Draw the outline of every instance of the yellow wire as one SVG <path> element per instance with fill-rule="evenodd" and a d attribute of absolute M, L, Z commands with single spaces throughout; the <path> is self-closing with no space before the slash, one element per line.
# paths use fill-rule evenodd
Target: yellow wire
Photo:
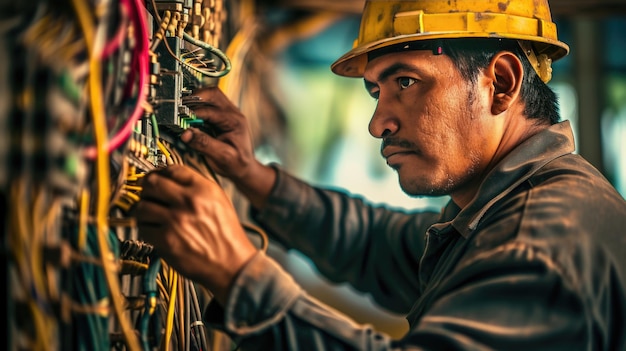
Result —
<path fill-rule="evenodd" d="M 245 67 L 241 64 L 244 60 L 244 57 L 253 43 L 254 33 L 258 30 L 259 26 L 252 18 L 255 17 L 250 17 L 244 21 L 242 27 L 234 36 L 230 42 L 225 52 L 226 55 L 231 58 L 232 67 Z M 234 86 L 233 81 L 238 78 L 238 75 L 231 75 L 233 74 L 222 77 L 221 78 L 218 83 L 218 87 L 230 97 L 233 97 L 235 93 L 239 92 Z"/>
<path fill-rule="evenodd" d="M 123 195 L 134 203 L 138 202 L 140 201 L 140 197 L 136 194 L 129 191 L 125 191 L 124 190 Z"/>
<path fill-rule="evenodd" d="M 52 198 L 52 203 L 47 206 L 48 208 L 47 212 L 44 217 L 46 222 L 45 233 L 53 233 L 52 238 L 56 240 L 60 239 L 54 234 L 58 230 L 59 218 L 62 211 L 61 202 L 59 198 L 56 197 Z M 55 271 L 51 269 L 47 271 L 48 293 L 49 298 L 53 301 L 58 301 L 61 295 L 58 278 Z M 56 241 L 56 245 L 63 245 L 63 242 Z"/>
<path fill-rule="evenodd" d="M 158 280 L 157 278 L 157 285 L 159 289 L 159 293 L 162 295 L 162 300 L 165 301 L 165 300 L 169 300 L 169 294 L 167 291 L 167 290 L 163 284 L 163 282 L 161 278 L 160 278 L 161 276 L 160 275 Z"/>
<path fill-rule="evenodd" d="M 131 351 L 137 351 L 141 350 L 138 338 L 130 324 L 123 314 L 123 305 L 117 275 L 110 260 L 111 251 L 108 244 L 108 225 L 107 220 L 109 205 L 109 192 L 110 186 L 108 153 L 105 148 L 107 134 L 104 107 L 102 99 L 101 82 L 101 71 L 100 62 L 94 47 L 95 30 L 90 13 L 84 1 L 80 0 L 71 0 L 75 10 L 83 32 L 89 56 L 89 66 L 90 70 L 89 77 L 90 104 L 93 120 L 97 154 L 96 161 L 98 191 L 97 195 L 96 218 L 100 251 L 100 257 L 116 315 L 127 344 Z"/>
<path fill-rule="evenodd" d="M 136 174 L 129 176 L 127 176 L 126 180 L 129 182 L 133 182 L 137 181 L 145 176 L 145 174 L 138 173 L 140 174 Z"/>
<path fill-rule="evenodd" d="M 131 208 L 132 204 L 125 203 L 121 201 L 118 201 L 114 204 L 125 212 L 129 212 Z"/>
<path fill-rule="evenodd" d="M 19 184 L 10 184 L 10 194 L 9 203 L 14 203 L 14 206 L 9 206 L 9 211 L 6 217 L 9 219 L 8 244 L 10 248 L 10 252 L 14 258 L 18 272 L 17 276 L 24 286 L 26 286 L 26 281 L 30 276 L 28 271 L 25 250 L 23 247 L 25 239 L 20 227 L 22 225 L 19 221 L 20 212 L 19 207 L 22 206 L 22 202 L 19 196 Z"/>
<path fill-rule="evenodd" d="M 83 189 L 80 194 L 79 215 L 78 241 L 78 248 L 79 252 L 83 251 L 86 245 L 87 239 L 87 230 L 89 215 L 89 192 L 87 189 Z"/>
<path fill-rule="evenodd" d="M 176 149 L 177 148 L 172 148 L 171 145 L 164 143 L 163 144 L 163 145 L 169 152 L 171 156 L 172 162 L 175 164 L 182 164 L 184 163 L 181 156 L 180 155 Z"/>
<path fill-rule="evenodd" d="M 125 184 L 123 186 L 124 189 L 134 191 L 138 191 L 138 192 L 142 191 L 142 187 L 140 186 Z"/>
<path fill-rule="evenodd" d="M 185 322 L 185 297 L 186 297 L 184 289 L 185 289 L 185 279 L 182 275 L 178 275 L 177 279 L 178 281 L 178 294 L 179 298 L 177 299 L 178 305 L 178 325 L 179 323 L 178 329 L 179 333 L 178 337 L 178 341 L 180 345 L 186 345 L 187 342 L 185 330 L 186 329 Z"/>
<path fill-rule="evenodd" d="M 43 287 L 44 283 L 40 274 L 42 266 L 41 256 L 37 252 L 43 248 L 40 236 L 38 221 L 34 219 L 38 217 L 38 213 L 34 213 L 32 208 L 27 208 L 27 211 L 21 214 L 20 222 L 26 223 L 28 220 L 28 214 L 31 213 L 30 217 L 31 223 L 25 229 L 24 233 L 29 236 L 29 240 L 28 244 L 30 248 L 28 255 L 31 262 L 32 276 L 32 280 L 37 296 L 44 296 L 45 294 Z M 22 199 L 26 199 L 26 194 L 25 183 L 22 182 L 23 187 L 22 195 Z M 38 194 L 40 193 L 39 189 L 33 191 Z M 27 200 L 27 205 L 30 205 L 31 201 Z M 36 207 L 34 203 L 32 207 Z M 39 194 L 35 197 L 38 198 Z"/>
<path fill-rule="evenodd" d="M 53 321 L 49 318 L 45 318 L 45 316 L 42 312 L 37 303 L 31 298 L 28 302 L 29 309 L 30 309 L 33 315 L 34 322 L 37 333 L 36 346 L 35 350 L 50 350 L 51 344 L 47 339 L 52 335 L 48 335 L 49 331 L 48 325 Z M 39 337 L 43 334 L 43 337 Z"/>
<path fill-rule="evenodd" d="M 38 291 L 38 296 L 45 297 L 49 296 L 46 286 L 45 279 L 43 258 L 44 238 L 45 228 L 41 227 L 42 221 L 46 222 L 50 213 L 44 214 L 43 204 L 44 198 L 44 193 L 40 185 L 34 191 L 35 193 L 32 207 L 29 212 L 32 223 L 31 230 L 31 252 L 30 254 L 31 264 L 33 268 L 33 280 L 36 291 Z"/>
<path fill-rule="evenodd" d="M 165 327 L 164 349 L 167 351 L 170 349 L 170 345 L 171 337 L 173 331 L 174 315 L 176 303 L 177 295 L 177 272 L 175 272 L 173 268 L 169 267 L 169 278 L 168 276 L 169 284 L 169 301 L 168 306 L 167 317 Z"/>
<path fill-rule="evenodd" d="M 173 164 L 173 161 L 170 153 L 160 140 L 157 139 L 156 142 L 159 149 L 166 157 L 167 162 L 169 165 Z"/>
<path fill-rule="evenodd" d="M 47 197 L 48 193 L 43 186 L 39 186 L 36 190 L 36 194 L 32 209 L 30 212 L 33 223 L 33 237 L 31 245 L 35 244 L 37 248 L 33 250 L 32 259 L 35 274 L 33 279 L 36 283 L 42 297 L 49 301 L 58 301 L 59 293 L 56 283 L 57 279 L 53 270 L 46 269 L 47 265 L 44 260 L 43 249 L 53 239 L 57 239 L 56 235 L 51 236 L 46 243 L 46 234 L 53 233 L 56 229 L 55 225 L 59 217 L 60 211 L 60 202 L 56 199 Z M 56 337 L 58 330 L 58 323 L 56 317 L 45 312 L 44 317 L 46 321 L 45 325 L 46 333 L 46 348 L 54 349 L 58 348 L 58 341 Z M 61 245 L 57 241 L 55 245 Z"/>
<path fill-rule="evenodd" d="M 26 225 L 22 218 L 21 206 L 23 206 L 23 202 L 19 195 L 21 192 L 21 186 L 18 182 L 17 186 L 14 184 L 11 188 L 11 197 L 16 206 L 9 206 L 10 212 L 9 217 L 12 230 L 9 231 L 10 239 L 11 251 L 16 260 L 17 266 L 20 271 L 19 277 L 24 278 L 30 278 L 29 270 L 25 268 L 27 264 L 25 250 L 22 245 L 26 245 L 29 241 L 24 229 Z"/>
<path fill-rule="evenodd" d="M 126 178 L 127 182 L 132 182 L 136 181 L 146 175 L 143 173 L 136 173 L 136 166 L 131 165 L 128 170 Z M 141 188 L 139 186 L 138 189 L 132 189 L 135 190 L 139 190 L 140 192 Z M 127 184 L 123 186 L 134 187 Z"/>
<path fill-rule="evenodd" d="M 11 210 L 16 212 L 11 216 L 13 229 L 11 232 L 17 235 L 12 241 L 12 251 L 15 256 L 16 262 L 20 271 L 20 276 L 24 279 L 23 284 L 28 300 L 28 306 L 32 314 L 36 338 L 34 350 L 48 350 L 51 345 L 48 340 L 50 331 L 48 327 L 50 321 L 46 317 L 30 292 L 30 286 L 29 281 L 32 281 L 32 275 L 36 269 L 28 264 L 26 252 L 31 241 L 28 235 L 29 230 L 28 226 L 27 213 L 24 206 L 25 196 L 24 192 L 26 187 L 25 181 L 21 180 L 16 186 L 12 187 L 12 193 L 14 200 L 15 206 L 11 206 Z"/>
<path fill-rule="evenodd" d="M 125 205 L 126 207 L 127 205 L 129 210 L 131 205 L 132 206 L 134 203 L 132 200 L 127 197 L 123 196 L 121 196 L 115 201 L 115 205 L 123 208 L 126 209 Z M 110 222 L 111 222 L 110 218 L 109 221 Z"/>
<path fill-rule="evenodd" d="M 34 290 L 39 298 L 43 299 L 45 295 L 44 286 L 45 285 L 43 275 L 41 273 L 43 268 L 41 254 L 43 250 L 43 245 L 38 234 L 38 228 L 34 225 L 36 221 L 33 221 L 33 226 L 28 226 L 27 232 L 23 232 L 23 236 L 28 236 L 28 232 L 32 234 L 29 238 L 28 244 L 30 247 L 29 257 L 31 261 L 30 267 L 31 269 L 31 277 Z M 29 302 L 30 307 L 38 317 L 36 323 L 38 324 L 37 343 L 40 350 L 47 350 L 51 349 L 52 335 L 51 336 L 53 322 L 41 309 L 37 301 L 31 298 Z M 33 212 L 29 211 L 20 215 L 20 222 L 25 222 L 28 214 Z M 36 215 L 32 214 L 30 219 L 34 219 Z M 25 191 L 22 195 L 22 199 L 25 199 Z M 20 206 L 22 212 L 25 208 Z M 21 183 L 25 188 L 25 182 Z"/>

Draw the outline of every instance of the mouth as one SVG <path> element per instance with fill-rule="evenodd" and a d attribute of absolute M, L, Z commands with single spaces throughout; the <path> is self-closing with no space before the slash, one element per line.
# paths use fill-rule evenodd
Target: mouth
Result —
<path fill-rule="evenodd" d="M 387 146 L 382 150 L 381 155 L 385 158 L 388 165 L 393 168 L 397 168 L 405 157 L 417 154 L 413 150 L 409 150 L 409 149 L 392 146 Z"/>
<path fill-rule="evenodd" d="M 400 168 L 401 164 L 407 161 L 407 157 L 417 156 L 420 154 L 419 149 L 415 144 L 407 140 L 394 137 L 389 137 L 382 140 L 380 152 L 382 156 L 386 159 L 386 163 L 392 168 L 396 169 Z"/>

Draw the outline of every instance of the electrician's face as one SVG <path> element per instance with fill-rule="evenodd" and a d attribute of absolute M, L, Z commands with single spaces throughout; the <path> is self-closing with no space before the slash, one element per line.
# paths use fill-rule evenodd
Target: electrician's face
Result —
<path fill-rule="evenodd" d="M 497 141 L 489 106 L 492 92 L 487 84 L 481 84 L 481 74 L 476 85 L 464 79 L 447 55 L 435 55 L 430 51 L 421 50 L 392 53 L 375 58 L 368 63 L 364 75 L 366 90 L 379 101 L 369 124 L 369 131 L 374 137 L 382 139 L 381 151 L 389 166 L 398 172 L 401 187 L 407 194 L 435 196 L 446 195 L 470 197 L 480 182 L 482 175 L 497 149 Z"/>

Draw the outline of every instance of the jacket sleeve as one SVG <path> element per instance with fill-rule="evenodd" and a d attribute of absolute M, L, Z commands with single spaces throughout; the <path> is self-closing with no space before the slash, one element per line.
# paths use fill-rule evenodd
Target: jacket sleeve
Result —
<path fill-rule="evenodd" d="M 378 332 L 368 325 L 359 324 L 306 294 L 280 266 L 260 251 L 242 270 L 236 279 L 224 309 L 213 301 L 205 311 L 204 318 L 212 327 L 222 330 L 229 335 L 239 350 L 287 351 L 368 350 L 526 350 L 543 351 L 603 349 L 594 347 L 590 340 L 593 331 L 582 298 L 564 282 L 561 275 L 548 258 L 539 256 L 536 251 L 525 248 L 507 250 L 498 250 L 465 265 L 453 274 L 434 298 L 432 306 L 412 327 L 406 336 L 400 340 L 392 340 L 388 335 Z"/>
<path fill-rule="evenodd" d="M 318 270 L 332 282 L 348 282 L 358 290 L 370 294 L 379 305 L 398 313 L 406 313 L 420 294 L 417 273 L 424 248 L 425 232 L 439 217 L 439 212 L 410 212 L 368 204 L 362 199 L 338 190 L 326 190 L 314 187 L 300 181 L 277 168 L 277 181 L 267 205 L 259 212 L 254 213 L 253 217 L 268 233 L 275 240 L 283 244 L 286 248 L 298 250 L 311 259 Z"/>

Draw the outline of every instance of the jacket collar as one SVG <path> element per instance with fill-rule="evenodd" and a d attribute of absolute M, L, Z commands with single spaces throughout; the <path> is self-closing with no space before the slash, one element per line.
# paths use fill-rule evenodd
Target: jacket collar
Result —
<path fill-rule="evenodd" d="M 526 140 L 514 149 L 488 173 L 474 198 L 464 209 L 460 209 L 451 199 L 442 212 L 442 219 L 447 222 L 434 225 L 433 227 L 442 230 L 450 224 L 466 239 L 476 228 L 486 212 L 498 201 L 507 195 L 514 189 L 527 180 L 538 170 L 551 161 L 564 155 L 574 152 L 575 148 L 574 138 L 570 122 L 566 120 L 549 127 Z"/>

